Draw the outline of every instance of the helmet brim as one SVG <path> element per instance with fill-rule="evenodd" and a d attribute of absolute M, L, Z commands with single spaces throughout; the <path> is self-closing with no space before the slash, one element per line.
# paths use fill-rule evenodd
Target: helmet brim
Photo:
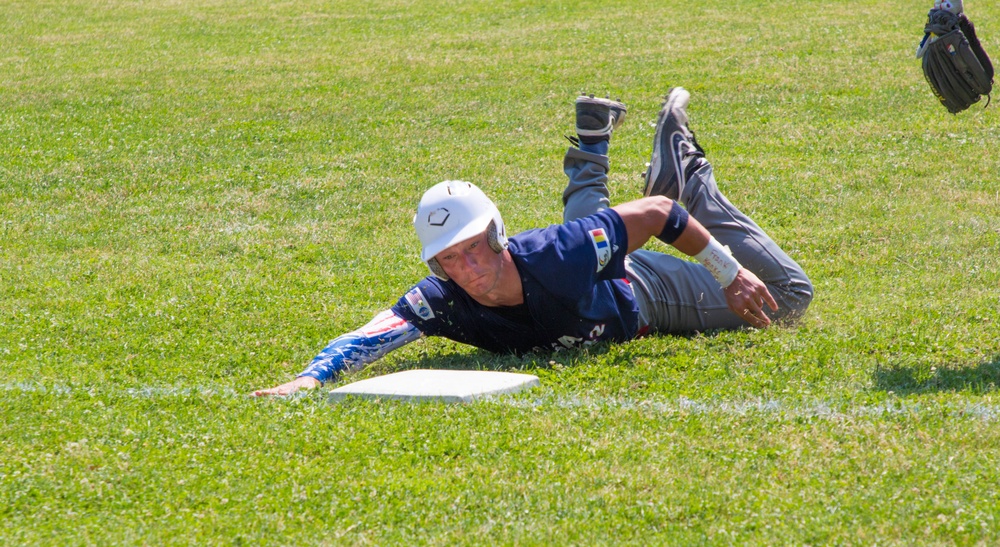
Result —
<path fill-rule="evenodd" d="M 493 218 L 493 214 L 485 214 L 478 217 L 474 220 L 468 223 L 460 230 L 452 234 L 447 238 L 439 238 L 435 239 L 434 243 L 422 249 L 421 259 L 425 262 L 446 249 L 461 242 L 472 239 L 486 232 Z"/>

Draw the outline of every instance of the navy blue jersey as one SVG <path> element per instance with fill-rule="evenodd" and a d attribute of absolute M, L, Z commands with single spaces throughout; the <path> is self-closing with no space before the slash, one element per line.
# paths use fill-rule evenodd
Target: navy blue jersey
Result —
<path fill-rule="evenodd" d="M 489 307 L 478 303 L 452 281 L 441 281 L 432 275 L 420 281 L 393 306 L 392 312 L 412 323 L 427 336 L 440 336 L 498 353 L 544 351 L 583 346 L 599 341 L 625 341 L 635 337 L 638 326 L 638 309 L 633 294 L 626 281 L 624 261 L 628 246 L 626 230 L 621 217 L 610 208 L 596 214 L 561 225 L 526 231 L 510 238 L 509 250 L 519 273 L 524 293 L 524 305 L 512 307 Z"/>

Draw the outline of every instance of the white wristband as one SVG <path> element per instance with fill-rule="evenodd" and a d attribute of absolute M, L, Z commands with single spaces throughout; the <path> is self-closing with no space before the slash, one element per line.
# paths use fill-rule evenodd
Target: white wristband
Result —
<path fill-rule="evenodd" d="M 694 256 L 694 258 L 704 265 L 720 284 L 724 288 L 728 287 L 735 279 L 741 267 L 739 263 L 732 255 L 728 247 L 721 245 L 714 237 L 710 237 L 709 242 L 705 249 Z"/>

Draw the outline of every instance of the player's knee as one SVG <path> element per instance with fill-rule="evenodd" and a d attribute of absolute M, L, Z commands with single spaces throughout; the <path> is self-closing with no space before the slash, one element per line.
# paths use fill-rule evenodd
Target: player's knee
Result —
<path fill-rule="evenodd" d="M 812 300 L 814 295 L 814 289 L 812 284 L 806 277 L 801 280 L 778 286 L 771 286 L 770 289 L 777 300 L 779 305 L 779 310 L 774 314 L 773 319 L 788 320 L 796 320 L 804 315 Z"/>

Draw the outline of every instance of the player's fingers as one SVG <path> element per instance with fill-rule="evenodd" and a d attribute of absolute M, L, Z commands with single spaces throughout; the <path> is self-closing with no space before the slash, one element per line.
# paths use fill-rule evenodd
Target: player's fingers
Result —
<path fill-rule="evenodd" d="M 281 396 L 289 394 L 289 390 L 283 385 L 267 389 L 257 390 L 250 395 L 254 397 L 275 396 Z"/>
<path fill-rule="evenodd" d="M 749 313 L 746 314 L 746 319 L 752 326 L 760 328 L 767 326 L 769 324 L 769 320 L 765 314 L 761 310 L 756 311 L 748 310 Z"/>
<path fill-rule="evenodd" d="M 768 305 L 772 311 L 778 311 L 778 305 L 776 301 L 773 296 L 765 285 L 763 288 L 763 294 L 764 300 Z"/>
<path fill-rule="evenodd" d="M 759 328 L 763 328 L 768 327 L 771 323 L 770 319 L 762 308 L 758 313 L 757 317 L 759 318 L 760 322 Z"/>
<path fill-rule="evenodd" d="M 761 327 L 766 325 L 766 316 L 758 309 L 755 310 L 753 305 L 749 304 L 743 311 L 742 317 L 746 322 L 755 327 Z"/>
<path fill-rule="evenodd" d="M 762 328 L 769 326 L 772 322 L 756 299 L 753 299 L 746 304 L 742 318 L 755 327 Z"/>

